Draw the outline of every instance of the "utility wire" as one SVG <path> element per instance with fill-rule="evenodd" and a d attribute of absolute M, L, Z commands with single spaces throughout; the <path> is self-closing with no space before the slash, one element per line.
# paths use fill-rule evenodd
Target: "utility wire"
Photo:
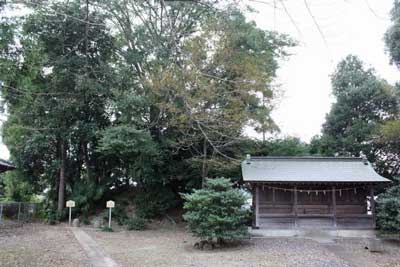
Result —
<path fill-rule="evenodd" d="M 277 9 L 281 9 L 277 7 L 276 6 L 276 2 L 275 2 L 277 0 L 274 0 L 274 1 L 273 3 L 260 0 L 248 0 L 251 2 L 259 3 L 267 5 L 274 8 L 275 10 L 275 8 Z"/>
<path fill-rule="evenodd" d="M 318 23 L 309 6 L 307 2 L 307 0 L 304 0 L 304 3 L 308 12 L 312 19 L 322 39 L 326 47 L 328 48 L 328 44 L 324 34 L 321 29 Z"/>
<path fill-rule="evenodd" d="M 377 14 L 377 13 L 371 6 L 368 1 L 369 0 L 364 0 L 365 3 L 368 8 L 373 15 L 377 18 L 381 20 L 387 20 L 387 18 L 385 18 Z"/>
<path fill-rule="evenodd" d="M 291 15 L 286 7 L 286 5 L 285 5 L 283 0 L 279 0 L 285 12 L 289 18 L 291 22 L 297 31 L 300 37 L 301 35 L 302 37 L 302 33 L 297 25 L 297 24 Z"/>

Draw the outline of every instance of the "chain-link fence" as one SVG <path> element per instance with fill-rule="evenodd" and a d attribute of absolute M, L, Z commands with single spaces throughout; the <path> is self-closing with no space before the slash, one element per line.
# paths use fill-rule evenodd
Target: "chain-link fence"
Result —
<path fill-rule="evenodd" d="M 14 227 L 21 226 L 23 223 L 31 221 L 33 219 L 36 209 L 36 203 L 16 202 L 2 202 L 0 205 L 0 228 L 9 227 Z"/>

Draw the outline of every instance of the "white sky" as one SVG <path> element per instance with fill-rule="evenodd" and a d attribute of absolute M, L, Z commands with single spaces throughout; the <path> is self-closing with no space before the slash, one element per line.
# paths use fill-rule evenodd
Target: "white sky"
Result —
<path fill-rule="evenodd" d="M 333 72 L 337 63 L 349 54 L 356 54 L 368 65 L 374 67 L 380 76 L 392 83 L 398 80 L 399 71 L 389 64 L 389 58 L 384 49 L 383 36 L 390 24 L 389 13 L 394 0 L 308 0 L 307 2 L 327 41 L 326 46 L 313 21 L 309 14 L 303 0 L 275 0 L 277 9 L 274 9 L 274 0 L 244 0 L 259 13 L 249 15 L 249 19 L 255 20 L 258 26 L 263 29 L 275 29 L 280 32 L 289 34 L 300 42 L 299 46 L 292 50 L 293 55 L 286 61 L 282 63 L 277 82 L 285 93 L 277 108 L 273 113 L 273 117 L 281 129 L 281 135 L 289 135 L 299 137 L 305 141 L 309 141 L 311 137 L 319 133 L 327 112 L 329 112 L 332 101 L 330 79 L 329 75 Z M 0 145 L 0 158 L 9 158 L 7 147 Z M 281 4 L 284 3 L 290 15 L 293 19 L 301 33 L 298 32 Z M 248 128 L 247 133 L 251 136 L 260 137 Z"/>
<path fill-rule="evenodd" d="M 283 8 L 281 0 L 276 0 L 276 11 L 274 17 L 274 0 L 257 1 L 246 0 L 248 4 L 259 12 L 250 16 L 261 29 L 276 29 L 277 31 L 289 34 L 300 42 L 299 46 L 293 50 L 293 54 L 282 66 L 278 74 L 278 82 L 285 93 L 279 105 L 272 115 L 281 129 L 281 135 L 289 135 L 299 137 L 305 141 L 309 141 L 311 137 L 319 133 L 333 99 L 331 95 L 330 75 L 339 61 L 349 54 L 354 54 L 360 57 L 367 65 L 375 68 L 378 75 L 392 83 L 398 80 L 399 71 L 389 64 L 389 58 L 385 51 L 383 36 L 390 24 L 389 14 L 394 0 L 308 0 L 307 2 L 327 41 L 326 46 L 307 9 L 303 0 L 282 0 L 301 33 L 300 35 Z M 251 130 L 247 130 L 250 136 L 259 136 Z"/>

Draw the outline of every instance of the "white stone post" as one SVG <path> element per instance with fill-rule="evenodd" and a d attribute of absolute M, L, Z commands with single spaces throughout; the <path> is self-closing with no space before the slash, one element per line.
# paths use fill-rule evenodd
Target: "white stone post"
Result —
<path fill-rule="evenodd" d="M 75 207 L 75 202 L 72 200 L 70 200 L 66 202 L 66 207 L 69 208 L 69 224 L 71 227 L 72 213 L 72 208 Z"/>
<path fill-rule="evenodd" d="M 106 206 L 108 209 L 109 207 L 109 222 L 108 227 L 111 228 L 111 220 L 112 208 L 116 207 L 115 206 L 115 202 L 111 200 L 109 201 L 107 201 Z"/>

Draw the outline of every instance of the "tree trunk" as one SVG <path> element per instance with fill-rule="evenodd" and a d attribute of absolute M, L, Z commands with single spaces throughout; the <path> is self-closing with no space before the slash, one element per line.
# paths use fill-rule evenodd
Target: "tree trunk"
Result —
<path fill-rule="evenodd" d="M 83 142 L 82 145 L 83 159 L 86 166 L 87 178 L 89 180 L 91 180 L 92 175 L 91 170 L 91 165 L 90 161 L 89 156 L 87 145 L 87 143 L 85 142 Z"/>
<path fill-rule="evenodd" d="M 154 140 L 158 141 L 160 140 L 159 119 L 160 113 L 160 109 L 154 105 L 151 105 L 150 108 L 150 132 Z"/>
<path fill-rule="evenodd" d="M 65 142 L 63 139 L 60 144 L 60 168 L 58 197 L 58 213 L 61 214 L 63 210 L 64 206 L 65 198 L 65 179 L 66 159 L 66 151 Z"/>
<path fill-rule="evenodd" d="M 202 187 L 204 186 L 206 175 L 207 177 L 207 141 L 208 140 L 204 139 L 203 144 L 203 156 L 202 173 Z"/>

